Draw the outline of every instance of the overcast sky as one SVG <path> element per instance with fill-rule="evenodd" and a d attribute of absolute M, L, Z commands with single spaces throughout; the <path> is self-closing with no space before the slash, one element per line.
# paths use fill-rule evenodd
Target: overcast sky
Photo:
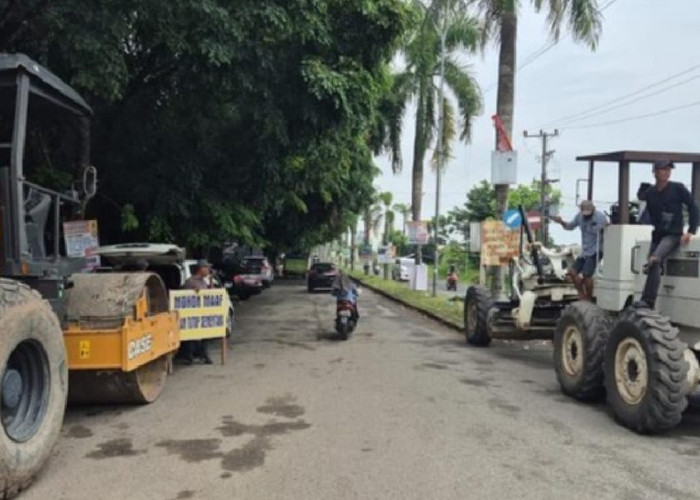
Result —
<path fill-rule="evenodd" d="M 700 43 L 700 0 L 615 0 L 604 12 L 603 33 L 596 53 L 565 35 L 559 43 L 517 73 L 513 144 L 518 153 L 518 182 L 527 183 L 540 175 L 539 154 L 540 140 L 523 138 L 523 130 L 536 132 L 545 125 L 547 132 L 559 127 L 560 134 L 550 145 L 556 152 L 549 166 L 549 177 L 560 179 L 559 187 L 563 192 L 562 216 L 569 220 L 575 213 L 576 179 L 587 176 L 587 165 L 574 159 L 579 155 L 628 149 L 700 152 L 697 119 L 700 115 L 700 56 L 694 55 Z M 494 131 L 490 117 L 496 109 L 497 48 L 493 45 L 484 55 L 468 59 L 471 68 L 484 93 L 484 113 L 474 122 L 472 144 L 456 143 L 442 183 L 441 214 L 465 202 L 467 190 L 482 180 L 490 180 L 490 156 L 494 143 Z M 388 156 L 375 159 L 384 172 L 374 183 L 381 191 L 392 191 L 396 202 L 411 203 L 411 170 L 415 108 L 411 107 L 407 112 L 402 141 L 404 168 L 400 175 L 392 175 Z M 527 1 L 523 1 L 518 30 L 518 65 L 549 42 L 544 16 L 536 14 Z M 600 164 L 596 171 L 594 199 L 598 207 L 606 210 L 617 197 L 617 180 L 615 164 Z M 426 161 L 422 219 L 433 217 L 435 209 L 435 177 Z M 577 121 L 564 122 L 559 119 L 612 102 L 625 103 L 654 92 L 658 95 Z M 630 192 L 633 199 L 640 181 L 651 181 L 650 167 L 633 165 Z M 606 125 L 599 124 L 681 107 L 687 104 L 694 106 L 647 118 Z M 552 232 L 557 242 L 578 241 L 578 232 L 568 233 L 558 227 Z M 690 168 L 684 165 L 674 171 L 674 179 L 690 184 Z M 682 72 L 686 73 L 625 100 L 620 98 Z M 605 6 L 611 0 L 599 0 L 599 6 Z"/>

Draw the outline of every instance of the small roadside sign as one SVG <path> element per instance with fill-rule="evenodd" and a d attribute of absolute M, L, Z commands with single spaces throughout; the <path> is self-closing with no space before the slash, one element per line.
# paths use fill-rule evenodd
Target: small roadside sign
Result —
<path fill-rule="evenodd" d="M 407 225 L 408 239 L 408 244 L 415 245 L 424 245 L 428 244 L 430 235 L 428 231 L 427 222 L 423 221 L 410 221 L 405 225 Z"/>
<path fill-rule="evenodd" d="M 360 258 L 363 260 L 371 260 L 373 255 L 373 253 L 372 246 L 368 244 L 363 244 L 360 248 Z"/>
<path fill-rule="evenodd" d="M 513 209 L 506 212 L 503 217 L 503 221 L 508 229 L 516 229 L 520 227 L 522 223 L 522 217 L 519 210 Z"/>
<path fill-rule="evenodd" d="M 527 214 L 528 222 L 530 226 L 531 230 L 536 231 L 541 227 L 542 223 L 542 218 L 540 212 L 536 211 L 529 211 Z"/>

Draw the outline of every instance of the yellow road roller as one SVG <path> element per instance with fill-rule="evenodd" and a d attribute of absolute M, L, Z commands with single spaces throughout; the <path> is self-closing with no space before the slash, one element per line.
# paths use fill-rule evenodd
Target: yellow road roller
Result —
<path fill-rule="evenodd" d="M 89 163 L 91 110 L 84 100 L 59 78 L 22 54 L 0 54 L 0 498 L 11 498 L 27 487 L 45 462 L 59 436 L 67 400 L 76 403 L 152 403 L 161 393 L 168 373 L 170 355 L 180 346 L 178 313 L 168 311 L 168 295 L 162 280 L 155 274 L 143 272 L 125 273 L 86 272 L 87 260 L 80 253 L 81 238 L 65 239 L 63 222 L 83 220 L 86 203 L 96 194 L 97 172 Z M 75 180 L 71 186 L 51 189 L 32 183 L 38 162 L 54 153 L 62 160 L 45 164 L 64 164 L 67 157 L 77 156 L 69 176 Z M 26 138 L 49 137 L 51 146 L 31 155 L 33 142 Z"/>

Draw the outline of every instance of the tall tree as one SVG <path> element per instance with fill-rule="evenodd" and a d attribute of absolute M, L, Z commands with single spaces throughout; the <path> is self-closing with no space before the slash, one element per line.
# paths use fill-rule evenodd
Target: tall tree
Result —
<path fill-rule="evenodd" d="M 453 231 L 462 233 L 465 239 L 469 239 L 469 223 L 498 218 L 496 191 L 494 187 L 485 180 L 473 187 L 467 194 L 467 199 L 462 207 L 453 208 L 449 213 L 450 218 L 448 221 Z M 529 185 L 521 184 L 508 193 L 508 205 L 513 207 L 522 205 L 525 211 L 536 210 L 540 209 L 540 182 L 535 180 Z M 553 204 L 560 204 L 562 193 L 550 184 L 547 188 L 547 193 Z"/>
<path fill-rule="evenodd" d="M 403 203 L 397 203 L 392 206 L 394 211 L 402 216 L 402 234 L 406 235 L 406 223 L 408 219 L 411 215 L 411 208 L 409 204 Z"/>
<path fill-rule="evenodd" d="M 479 21 L 469 15 L 464 0 L 434 0 L 427 5 L 417 0 L 413 3 L 421 14 L 403 49 L 406 62 L 405 70 L 395 76 L 393 108 L 388 124 L 387 145 L 392 153 L 392 167 L 396 173 L 401 170 L 401 158 L 398 154 L 402 121 L 407 103 L 414 99 L 417 107 L 416 114 L 412 169 L 412 198 L 411 202 L 412 220 L 419 221 L 421 217 L 424 166 L 426 151 L 431 147 L 438 132 L 438 115 L 442 106 L 445 116 L 452 117 L 457 115 L 452 99 L 446 95 L 442 103 L 438 102 L 438 78 L 441 56 L 441 30 L 445 29 L 445 81 L 447 89 L 454 97 L 459 114 L 459 127 L 445 127 L 444 146 L 448 152 L 458 130 L 462 140 L 466 141 L 470 139 L 472 119 L 481 112 L 481 99 L 478 86 L 466 67 L 460 64 L 456 58 L 459 53 L 472 53 L 477 52 L 482 35 Z"/>
<path fill-rule="evenodd" d="M 490 40 L 496 40 L 499 45 L 497 104 L 496 112 L 502 121 L 507 133 L 511 139 L 513 135 L 517 34 L 517 24 L 520 0 L 478 0 L 478 5 L 485 21 L 482 41 L 484 45 Z M 565 21 L 575 41 L 580 41 L 595 50 L 602 28 L 602 17 L 597 0 L 530 0 L 537 12 L 545 12 L 551 35 L 554 41 L 559 41 L 563 25 Z M 508 195 L 508 185 L 497 187 L 497 211 L 500 215 L 504 212 Z"/>
<path fill-rule="evenodd" d="M 384 227 L 382 242 L 385 246 L 388 242 L 388 238 L 391 230 L 390 225 L 393 225 L 394 217 L 394 213 L 391 209 L 391 205 L 393 200 L 393 193 L 386 191 L 388 192 L 383 192 L 379 195 L 379 199 L 383 205 Z"/>
<path fill-rule="evenodd" d="M 196 250 L 228 240 L 266 245 L 274 249 L 306 248 L 337 238 L 366 204 L 377 170 L 367 138 L 376 125 L 379 107 L 391 90 L 388 66 L 411 20 L 412 10 L 401 0 L 181 0 L 0 0 L 0 52 L 25 52 L 75 87 L 95 109 L 92 150 L 94 163 L 100 168 L 101 188 L 88 210 L 100 220 L 101 238 L 106 243 L 130 238 L 174 241 Z"/>

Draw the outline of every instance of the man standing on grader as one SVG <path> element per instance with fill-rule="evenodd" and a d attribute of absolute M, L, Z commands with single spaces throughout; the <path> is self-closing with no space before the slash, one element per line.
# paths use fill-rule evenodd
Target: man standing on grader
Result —
<path fill-rule="evenodd" d="M 558 223 L 566 230 L 572 230 L 580 226 L 581 234 L 582 253 L 578 256 L 568 274 L 578 293 L 580 300 L 592 300 L 593 294 L 593 277 L 598 264 L 603 256 L 603 231 L 608 222 L 604 213 L 596 209 L 594 203 L 590 200 L 583 200 L 580 205 L 580 211 L 571 222 L 564 221 L 561 216 L 556 216 L 551 219 Z"/>

